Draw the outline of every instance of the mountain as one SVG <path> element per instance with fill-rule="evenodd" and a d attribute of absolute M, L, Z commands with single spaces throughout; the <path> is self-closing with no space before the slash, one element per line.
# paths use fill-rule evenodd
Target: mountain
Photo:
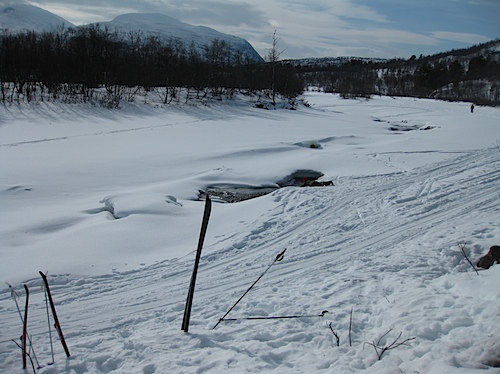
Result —
<path fill-rule="evenodd" d="M 63 26 L 66 28 L 75 27 L 72 23 L 50 12 L 35 6 L 23 4 L 15 5 L 13 4 L 6 7 L 0 12 L 0 30 L 6 30 L 15 33 L 27 31 L 32 31 L 39 32 L 50 31 L 56 28 Z"/>
<path fill-rule="evenodd" d="M 126 37 L 131 32 L 140 32 L 146 36 L 157 36 L 163 39 L 169 39 L 173 38 L 181 40 L 188 46 L 193 42 L 197 49 L 201 51 L 214 40 L 218 39 L 226 42 L 236 50 L 242 53 L 243 56 L 252 60 L 263 61 L 262 57 L 258 54 L 248 41 L 239 37 L 222 33 L 212 28 L 201 26 L 196 26 L 182 22 L 176 19 L 163 14 L 145 13 L 132 13 L 119 16 L 108 22 L 100 22 L 99 25 L 108 27 L 111 30 L 115 30 L 122 34 Z"/>
<path fill-rule="evenodd" d="M 244 58 L 261 62 L 263 59 L 245 39 L 231 35 L 222 33 L 214 29 L 202 26 L 194 26 L 163 14 L 143 13 L 121 15 L 110 21 L 97 23 L 113 31 L 117 31 L 126 39 L 131 32 L 139 32 L 146 36 L 156 36 L 164 40 L 179 39 L 187 46 L 193 43 L 198 50 L 203 52 L 206 46 L 216 39 L 227 42 L 234 50 L 240 52 Z M 57 27 L 74 28 L 87 26 L 76 26 L 62 18 L 38 7 L 30 5 L 16 5 L 12 4 L 3 9 L 0 15 L 0 30 L 5 30 L 16 33 L 31 30 L 37 32 L 50 31 Z"/>

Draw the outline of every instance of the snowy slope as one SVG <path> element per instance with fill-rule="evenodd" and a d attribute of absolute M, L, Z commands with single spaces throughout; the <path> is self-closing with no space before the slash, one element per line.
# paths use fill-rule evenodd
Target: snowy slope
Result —
<path fill-rule="evenodd" d="M 29 30 L 39 32 L 58 30 L 62 27 L 74 27 L 74 25 L 68 21 L 52 13 L 35 6 L 26 4 L 12 4 L 2 9 L 0 13 L 0 29 L 12 32 L 21 32 Z"/>
<path fill-rule="evenodd" d="M 167 15 L 150 13 L 132 13 L 119 16 L 109 22 L 98 22 L 101 26 L 120 33 L 124 40 L 128 40 L 130 33 L 138 33 L 144 38 L 152 36 L 168 42 L 173 38 L 182 41 L 187 49 L 193 44 L 201 54 L 205 54 L 205 48 L 216 39 L 227 42 L 234 51 L 239 51 L 242 57 L 255 61 L 263 61 L 262 57 L 258 54 L 248 41 L 239 37 L 223 33 L 208 27 L 191 25 L 180 21 Z M 20 4 L 11 4 L 0 11 L 0 29 L 6 29 L 12 32 L 21 32 L 29 30 L 39 32 L 60 30 L 62 26 L 66 28 L 76 26 L 62 18 L 43 9 L 32 5 Z M 85 27 L 85 25 L 77 27 Z"/>
<path fill-rule="evenodd" d="M 310 93 L 305 96 L 312 107 L 291 111 L 265 111 L 249 107 L 243 100 L 199 107 L 159 107 L 127 103 L 121 111 L 41 103 L 35 107 L 0 107 L 0 228 L 2 281 L 12 283 L 24 302 L 22 282 L 31 288 L 29 327 L 42 373 L 262 373 L 499 373 L 500 347 L 499 264 L 476 275 L 461 253 L 457 242 L 464 243 L 473 262 L 500 240 L 500 110 L 480 106 L 470 115 L 467 104 L 383 97 L 367 101 L 342 100 L 333 95 Z M 234 204 L 214 203 L 200 266 L 189 334 L 180 329 L 204 204 L 197 200 L 198 191 L 212 185 L 271 185 L 300 168 L 324 172 L 323 180 L 334 180 L 335 187 L 285 187 L 263 197 Z M 0 367 L 4 372 L 21 373 L 21 353 L 11 340 L 19 337 L 22 325 L 6 285 L 0 292 Z M 51 358 L 44 299 L 38 270 L 48 271 L 53 294 L 72 357 L 67 361 L 57 338 L 54 342 L 56 364 L 47 365 Z M 285 247 L 285 260 L 276 263 L 227 317 L 320 315 L 326 309 L 325 317 L 225 322 L 211 329 Z M 370 343 L 390 344 L 400 335 L 408 344 L 386 352 L 380 361 Z M 390 131 L 396 125 L 430 130 Z M 349 345 L 349 318 L 352 310 L 352 341 Z M 340 338 L 340 346 L 328 326 L 329 322 Z M 320 147 L 312 149 L 304 145 L 313 143 Z"/>
<path fill-rule="evenodd" d="M 166 15 L 160 14 L 125 14 L 117 17 L 111 21 L 98 23 L 103 26 L 107 26 L 112 30 L 117 30 L 126 37 L 131 32 L 139 32 L 146 37 L 149 36 L 155 36 L 165 40 L 168 40 L 172 38 L 181 40 L 188 48 L 193 43 L 195 47 L 203 53 L 206 46 L 216 39 L 226 41 L 232 48 L 241 52 L 243 56 L 256 61 L 263 61 L 261 57 L 245 39 L 231 35 L 225 34 L 211 28 L 202 26 L 196 26 L 185 23 Z"/>

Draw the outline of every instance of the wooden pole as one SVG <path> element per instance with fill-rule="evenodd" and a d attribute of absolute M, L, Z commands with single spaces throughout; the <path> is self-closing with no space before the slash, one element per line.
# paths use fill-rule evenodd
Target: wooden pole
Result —
<path fill-rule="evenodd" d="M 23 323 L 22 344 L 22 356 L 23 368 L 24 370 L 27 366 L 27 362 L 26 358 L 27 354 L 27 329 L 28 317 L 29 295 L 29 290 L 27 286 L 28 285 L 24 285 L 26 296 L 25 310 Z"/>
<path fill-rule="evenodd" d="M 208 225 L 210 215 L 211 211 L 211 200 L 207 193 L 206 201 L 202 223 L 198 244 L 195 260 L 195 262 L 188 293 L 185 309 L 182 325 L 182 329 L 184 332 L 188 332 L 193 299 L 198 269 L 200 259 L 203 245 Z"/>

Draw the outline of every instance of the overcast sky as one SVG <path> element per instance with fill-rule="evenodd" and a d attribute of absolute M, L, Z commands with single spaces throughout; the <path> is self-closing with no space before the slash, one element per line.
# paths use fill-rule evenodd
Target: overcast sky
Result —
<path fill-rule="evenodd" d="M 162 13 L 191 24 L 211 27 L 219 31 L 243 37 L 264 57 L 269 49 L 272 32 L 276 29 L 283 58 L 339 56 L 378 57 L 386 58 L 427 55 L 455 49 L 464 48 L 500 37 L 500 0 L 49 0 L 7 1 L 1 3 L 29 3 L 54 13 L 77 25 L 110 20 L 119 15 L 127 13 L 147 12 Z"/>

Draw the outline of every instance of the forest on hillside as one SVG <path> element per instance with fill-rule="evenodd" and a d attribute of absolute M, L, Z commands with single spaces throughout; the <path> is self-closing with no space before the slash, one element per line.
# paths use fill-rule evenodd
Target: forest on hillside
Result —
<path fill-rule="evenodd" d="M 350 58 L 331 59 L 330 61 L 320 60 L 311 60 L 295 61 L 294 66 L 298 67 L 304 79 L 310 84 L 318 87 L 327 92 L 336 92 L 341 94 L 345 97 L 367 97 L 375 95 L 405 96 L 470 101 L 480 104 L 496 105 L 500 104 L 500 39 L 465 49 L 452 51 L 430 56 L 412 57 L 408 59 L 393 59 L 389 60 Z"/>

